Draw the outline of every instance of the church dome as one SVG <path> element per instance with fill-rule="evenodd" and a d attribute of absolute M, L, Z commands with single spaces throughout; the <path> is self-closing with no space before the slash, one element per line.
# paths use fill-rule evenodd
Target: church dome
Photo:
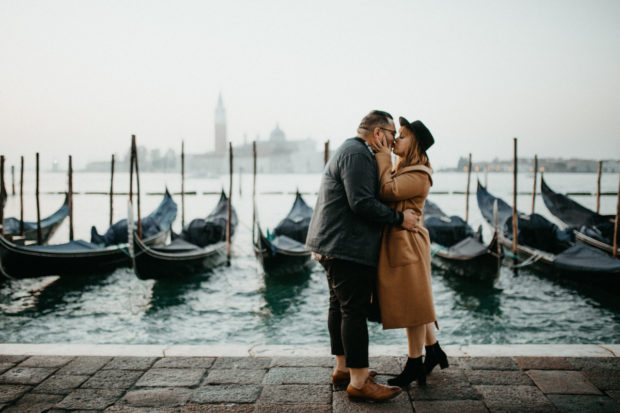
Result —
<path fill-rule="evenodd" d="M 279 124 L 277 124 L 275 129 L 271 132 L 270 136 L 270 140 L 273 141 L 285 141 L 286 137 L 284 132 L 280 129 Z"/>

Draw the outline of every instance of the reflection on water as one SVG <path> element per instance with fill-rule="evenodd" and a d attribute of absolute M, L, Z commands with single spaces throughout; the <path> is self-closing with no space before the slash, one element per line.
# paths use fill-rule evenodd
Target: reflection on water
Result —
<path fill-rule="evenodd" d="M 238 196 L 235 201 L 240 223 L 234 242 L 232 266 L 217 268 L 210 272 L 174 281 L 139 280 L 130 269 L 119 269 L 110 274 L 68 280 L 49 277 L 0 283 L 0 341 L 40 343 L 61 342 L 101 343 L 192 344 L 248 343 L 255 344 L 328 344 L 327 324 L 328 290 L 323 268 L 316 266 L 310 273 L 287 279 L 271 279 L 262 273 L 251 249 L 251 199 Z M 442 344 L 501 343 L 620 343 L 620 303 L 615 294 L 595 286 L 562 281 L 547 276 L 532 266 L 515 271 L 503 266 L 498 279 L 492 286 L 471 282 L 434 268 L 432 279 L 436 310 L 440 327 L 438 337 Z M 107 197 L 77 196 L 76 201 L 76 234 L 86 237 L 92 224 L 105 228 L 107 219 Z M 261 223 L 272 228 L 287 213 L 294 198 L 293 194 L 259 197 Z M 263 191 L 297 187 L 303 192 L 314 192 L 318 183 L 316 175 L 258 179 Z M 383 331 L 380 325 L 371 322 L 369 326 L 370 342 L 377 344 L 404 344 L 406 339 L 403 329 Z M 186 218 L 201 216 L 217 203 L 216 195 L 186 197 Z M 436 195 L 434 199 L 448 214 L 463 214 L 463 195 Z M 463 189 L 448 185 L 465 179 L 465 175 L 437 173 L 435 190 Z M 511 176 L 489 176 L 489 186 L 505 197 Z M 189 180 L 187 190 L 218 190 L 222 184 L 213 180 Z M 588 176 L 570 176 L 575 188 L 587 190 Z M 156 182 L 147 173 L 145 191 L 158 190 L 163 178 Z M 472 208 L 470 218 L 473 227 L 483 222 L 477 208 Z M 156 205 L 160 198 L 146 196 L 143 203 L 145 211 Z M 55 236 L 56 242 L 66 242 L 67 228 L 62 226 Z M 616 204 L 603 197 L 602 211 L 607 214 Z M 548 180 L 562 191 L 561 176 L 549 175 Z M 8 215 L 16 215 L 16 200 L 10 197 Z M 43 205 L 58 205 L 54 196 L 43 197 Z M 105 175 L 89 176 L 100 180 L 104 191 L 109 183 Z M 249 178 L 242 193 L 251 194 Z M 526 196 L 519 199 L 523 206 L 532 201 Z M 615 180 L 603 190 L 615 190 Z M 312 206 L 317 198 L 309 195 L 307 200 Z M 120 214 L 125 210 L 118 203 L 115 210 Z M 523 184 L 526 191 L 531 187 L 531 181 Z M 27 197 L 26 218 L 30 209 Z M 178 182 L 176 175 L 169 182 Z"/>

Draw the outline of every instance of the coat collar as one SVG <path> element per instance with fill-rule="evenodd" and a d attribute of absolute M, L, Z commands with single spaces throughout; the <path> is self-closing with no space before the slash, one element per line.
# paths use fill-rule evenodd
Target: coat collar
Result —
<path fill-rule="evenodd" d="M 433 171 L 432 168 L 422 165 L 412 165 L 414 166 L 409 166 L 401 169 L 393 174 L 395 175 L 393 176 L 398 176 L 406 173 L 415 172 L 422 172 L 427 174 L 430 180 L 432 186 L 433 183 L 432 178 Z"/>

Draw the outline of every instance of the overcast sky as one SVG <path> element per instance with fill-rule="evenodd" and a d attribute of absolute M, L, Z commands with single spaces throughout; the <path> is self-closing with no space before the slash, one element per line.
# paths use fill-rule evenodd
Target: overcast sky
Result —
<path fill-rule="evenodd" d="M 126 151 L 131 133 L 137 134 L 139 145 L 179 150 L 183 138 L 188 152 L 203 152 L 214 148 L 214 109 L 221 90 L 227 112 L 229 138 L 236 144 L 258 135 L 265 140 L 278 121 L 289 139 L 313 138 L 321 142 L 329 138 L 335 146 L 354 134 L 361 117 L 373 107 L 426 122 L 438 143 L 428 152 L 435 166 L 454 166 L 459 156 L 472 152 L 474 159 L 511 158 L 512 137 L 519 137 L 520 155 L 602 158 L 620 158 L 620 1 L 466 1 L 271 1 L 176 1 L 0 0 L 0 149 L 12 165 L 22 153 L 30 161 L 38 149 L 45 165 L 72 153 L 78 166 Z"/>

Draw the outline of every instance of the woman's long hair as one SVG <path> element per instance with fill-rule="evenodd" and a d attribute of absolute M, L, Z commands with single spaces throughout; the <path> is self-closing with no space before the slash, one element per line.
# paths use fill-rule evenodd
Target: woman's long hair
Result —
<path fill-rule="evenodd" d="M 402 168 L 415 165 L 422 165 L 431 168 L 430 162 L 427 155 L 425 151 L 422 151 L 420 144 L 414 133 L 410 131 L 411 133 L 411 144 L 408 151 L 403 156 L 399 156 L 394 167 L 394 172 L 398 172 Z"/>

